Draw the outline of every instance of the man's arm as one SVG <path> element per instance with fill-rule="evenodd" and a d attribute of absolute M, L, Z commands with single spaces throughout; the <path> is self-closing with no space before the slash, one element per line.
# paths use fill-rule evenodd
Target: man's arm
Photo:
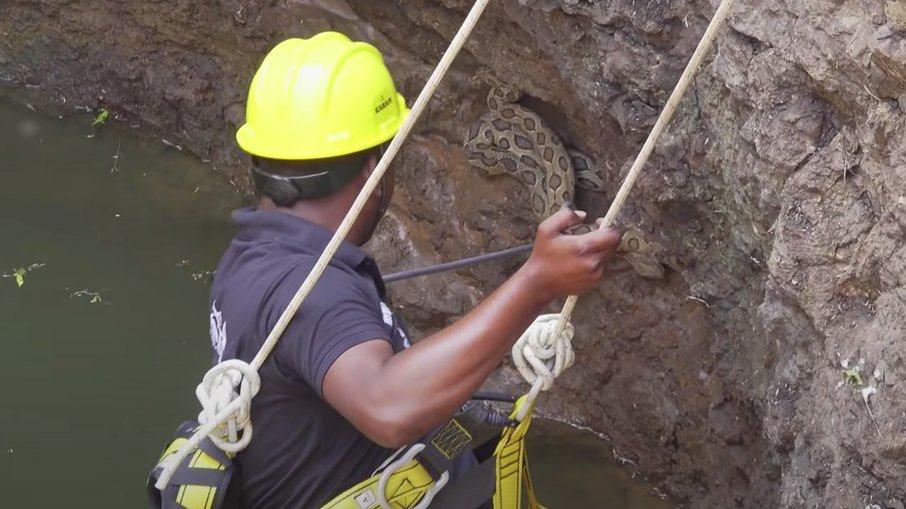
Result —
<path fill-rule="evenodd" d="M 387 341 L 377 340 L 360 344 L 343 353 L 328 370 L 323 383 L 323 393 L 326 400 L 370 439 L 386 447 L 394 448 L 411 443 L 447 420 L 469 400 L 508 353 L 515 341 L 554 298 L 561 296 L 584 293 L 596 287 L 603 275 L 603 265 L 617 247 L 621 238 L 613 229 L 599 230 L 579 237 L 563 233 L 581 221 L 582 216 L 564 209 L 540 225 L 531 258 L 514 275 L 473 310 L 450 326 L 395 355 Z"/>

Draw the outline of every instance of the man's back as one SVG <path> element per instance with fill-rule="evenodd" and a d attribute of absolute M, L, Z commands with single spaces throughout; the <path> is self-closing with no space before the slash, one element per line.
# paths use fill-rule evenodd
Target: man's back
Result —
<path fill-rule="evenodd" d="M 354 345 L 371 340 L 388 340 L 396 351 L 404 349 L 404 336 L 382 304 L 382 289 L 375 263 L 359 250 L 346 243 L 285 332 L 274 353 L 261 369 L 262 387 L 252 404 L 253 441 L 236 459 L 240 469 L 238 484 L 245 503 L 251 507 L 316 507 L 370 474 L 391 452 L 370 441 L 321 398 L 321 385 L 328 369 L 337 357 Z M 211 332 L 216 361 L 235 357 L 249 362 L 310 270 L 331 233 L 304 220 L 276 212 L 263 212 L 246 209 L 234 213 L 233 219 L 239 231 L 221 261 L 212 290 Z"/>

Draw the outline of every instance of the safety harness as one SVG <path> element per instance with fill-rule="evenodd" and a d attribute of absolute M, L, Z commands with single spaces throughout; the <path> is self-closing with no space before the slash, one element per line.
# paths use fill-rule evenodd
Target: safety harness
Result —
<path fill-rule="evenodd" d="M 450 473 L 453 466 L 462 455 L 468 454 L 500 435 L 500 429 L 488 422 L 493 414 L 488 412 L 488 407 L 481 405 L 461 413 L 420 442 L 399 451 L 385 462 L 371 477 L 348 489 L 323 506 L 323 509 L 401 508 L 423 509 L 428 507 L 437 508 L 475 508 L 491 499 L 495 487 L 491 470 L 480 466 L 465 477 L 450 484 Z M 493 457 L 482 463 L 494 465 Z"/>
<path fill-rule="evenodd" d="M 197 421 L 186 421 L 177 428 L 174 440 L 167 445 L 159 461 L 149 476 L 148 493 L 152 507 L 163 509 L 212 509 L 224 507 L 228 488 L 235 470 L 232 458 L 214 445 L 210 438 L 204 438 L 194 453 L 179 463 L 164 489 L 160 490 L 154 486 L 169 459 L 183 446 L 195 432 L 198 426 Z"/>
<path fill-rule="evenodd" d="M 149 482 L 151 501 L 161 508 L 215 509 L 221 507 L 234 467 L 230 457 L 248 444 L 252 435 L 250 402 L 260 386 L 258 370 L 276 345 L 285 329 L 326 268 L 372 194 L 382 182 L 384 175 L 480 18 L 490 0 L 477 0 L 413 106 L 410 116 L 403 123 L 319 259 L 281 316 L 251 363 L 233 360 L 219 364 L 209 371 L 196 391 L 203 408 L 198 421 L 184 424 L 153 470 Z M 481 474 L 493 468 L 493 503 L 495 509 L 521 509 L 524 485 L 529 508 L 539 508 L 528 472 L 525 443 L 536 399 L 541 391 L 549 389 L 554 379 L 572 363 L 571 337 L 573 332 L 569 319 L 577 301 L 577 296 L 570 296 L 560 314 L 540 317 L 512 347 L 520 371 L 532 387 L 531 391 L 516 402 L 510 415 L 512 425 L 505 427 L 492 457 L 453 486 L 445 487 L 449 480 L 448 461 L 471 449 L 477 437 L 465 419 L 455 418 L 422 443 L 413 445 L 370 478 L 351 488 L 326 505 L 324 509 L 418 509 L 442 507 L 470 508 L 481 504 L 454 490 L 456 486 L 480 482 Z M 735 0 L 722 0 L 709 26 L 600 225 L 605 228 L 612 225 L 663 132 L 670 121 Z M 448 497 L 459 505 L 443 505 Z"/>
<path fill-rule="evenodd" d="M 353 486 L 323 505 L 322 509 L 473 509 L 491 500 L 495 509 L 520 509 L 522 505 L 522 490 L 525 485 L 529 509 L 542 508 L 535 496 L 528 469 L 525 441 L 531 422 L 531 413 L 520 422 L 513 420 L 526 401 L 525 396 L 515 403 L 508 419 L 486 405 L 473 402 L 455 417 L 429 435 L 421 442 L 399 450 L 385 461 L 372 476 Z M 181 460 L 163 490 L 158 490 L 155 486 L 168 462 L 177 460 L 178 450 L 184 446 L 199 426 L 198 421 L 187 421 L 177 429 L 174 440 L 167 446 L 149 478 L 148 491 L 152 506 L 164 509 L 224 509 L 230 481 L 237 470 L 232 458 L 217 447 L 210 438 L 205 438 L 194 452 Z M 450 483 L 450 471 L 459 458 L 497 440 L 493 454 L 465 473 L 455 483 Z"/>

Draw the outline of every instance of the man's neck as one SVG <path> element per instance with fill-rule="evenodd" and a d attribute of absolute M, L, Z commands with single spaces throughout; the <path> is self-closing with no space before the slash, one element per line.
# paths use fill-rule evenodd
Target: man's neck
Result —
<path fill-rule="evenodd" d="M 336 232 L 342 222 L 349 207 L 347 203 L 341 203 L 337 200 L 328 199 L 299 201 L 291 207 L 280 207 L 276 205 L 268 198 L 262 198 L 257 205 L 258 210 L 282 213 L 303 219 L 326 229 L 332 232 Z M 360 230 L 355 224 L 347 237 L 347 241 L 355 245 L 363 244 Z"/>

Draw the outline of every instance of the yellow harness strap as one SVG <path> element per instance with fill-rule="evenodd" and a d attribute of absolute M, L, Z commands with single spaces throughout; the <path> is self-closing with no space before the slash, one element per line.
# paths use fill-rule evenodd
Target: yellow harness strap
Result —
<path fill-rule="evenodd" d="M 215 446 L 209 439 L 203 440 L 195 450 L 176 464 L 172 476 L 163 490 L 158 490 L 155 486 L 157 479 L 167 463 L 176 461 L 176 452 L 185 445 L 198 426 L 197 421 L 188 421 L 181 424 L 176 432 L 176 436 L 167 446 L 149 477 L 148 489 L 152 507 L 163 509 L 217 509 L 224 506 L 227 491 L 235 469 L 231 457 Z"/>
<path fill-rule="evenodd" d="M 190 509 L 214 509 L 215 497 L 217 493 L 218 487 L 199 484 L 183 484 L 178 489 L 175 501 L 182 507 Z M 196 469 L 225 470 L 225 466 L 198 448 L 190 457 L 186 467 L 190 469 Z M 177 438 L 165 450 L 161 456 L 161 460 L 177 451 L 188 440 L 184 438 Z"/>
<path fill-rule="evenodd" d="M 495 451 L 496 461 L 496 480 L 497 488 L 493 499 L 494 509 L 520 509 L 522 505 L 522 491 L 524 482 L 526 490 L 529 509 L 545 509 L 536 499 L 528 467 L 525 439 L 531 424 L 532 413 L 530 408 L 524 418 L 517 426 L 505 429 Z M 526 396 L 522 396 L 516 403 L 511 414 L 511 419 L 515 418 L 521 408 L 526 402 Z"/>
<path fill-rule="evenodd" d="M 434 485 L 434 480 L 426 469 L 417 460 L 413 460 L 388 476 L 385 491 L 386 500 L 393 509 L 409 509 L 414 508 Z M 381 509 L 376 491 L 382 475 L 378 474 L 356 485 L 344 492 L 322 507 L 322 509 Z"/>

